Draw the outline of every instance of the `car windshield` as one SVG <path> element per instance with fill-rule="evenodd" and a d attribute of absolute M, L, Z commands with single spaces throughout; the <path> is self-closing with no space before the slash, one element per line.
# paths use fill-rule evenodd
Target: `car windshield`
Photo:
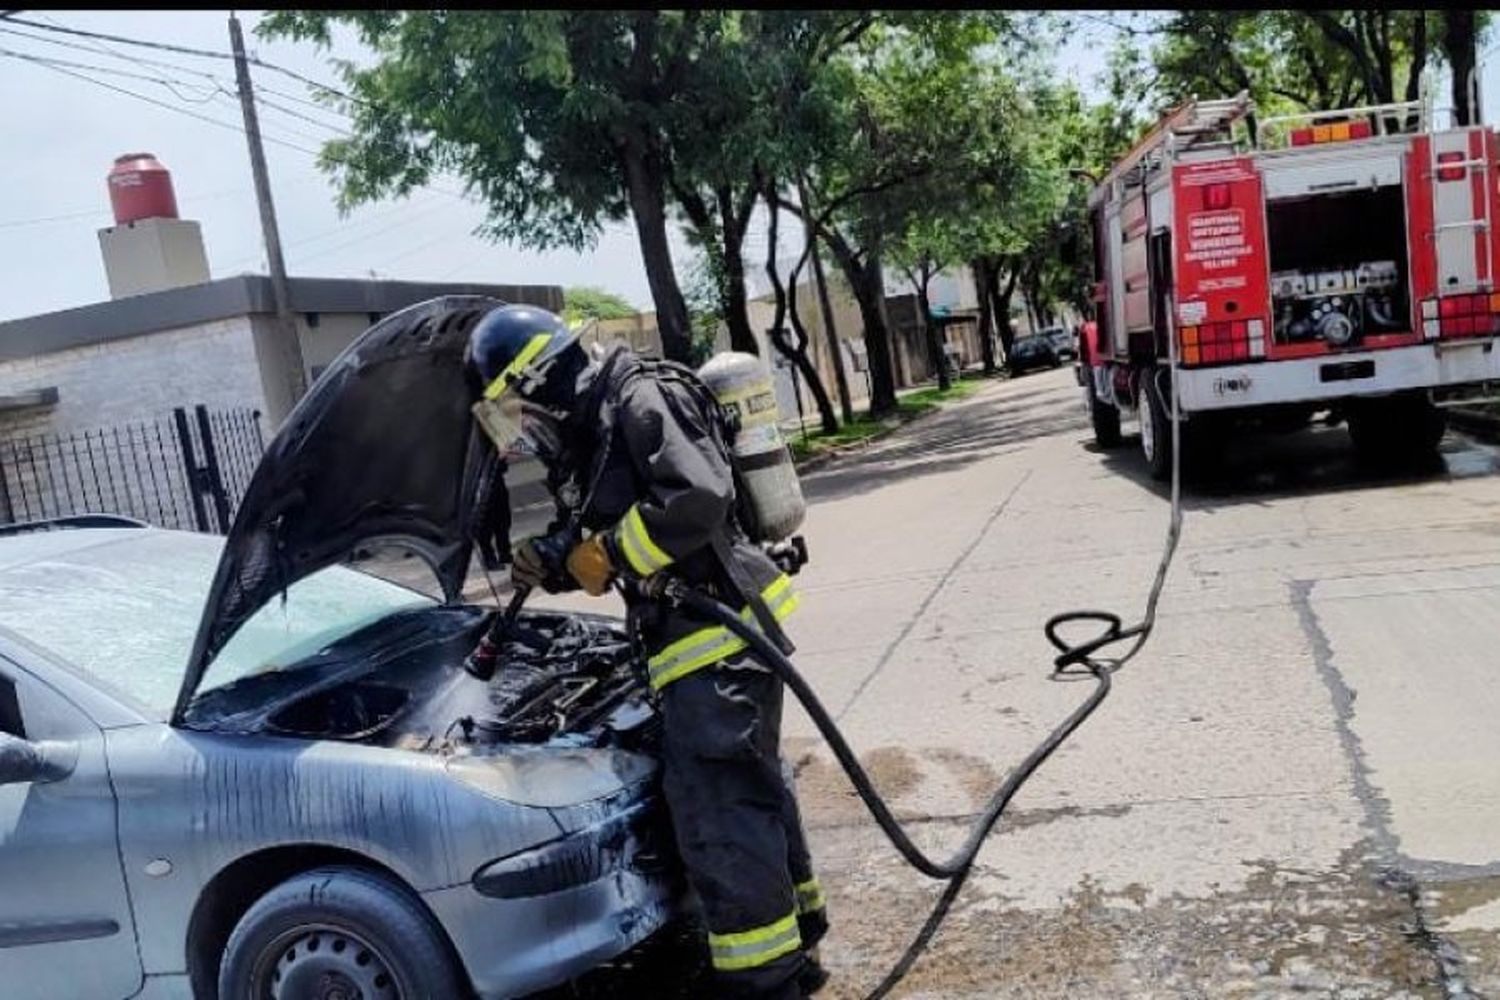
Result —
<path fill-rule="evenodd" d="M 176 699 L 224 539 L 206 535 L 132 530 L 120 540 L 82 548 L 63 548 L 0 571 L 0 621 L 4 627 L 163 716 Z M 202 689 L 227 684 L 254 673 L 288 667 L 362 627 L 398 611 L 435 605 L 431 598 L 356 570 L 332 566 L 292 584 L 284 597 L 261 608 L 239 630 L 210 665 Z"/>

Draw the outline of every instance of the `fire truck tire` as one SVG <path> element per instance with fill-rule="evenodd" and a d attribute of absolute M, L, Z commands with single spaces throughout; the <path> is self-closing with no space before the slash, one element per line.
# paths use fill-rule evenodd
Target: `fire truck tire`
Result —
<path fill-rule="evenodd" d="M 1374 467 L 1387 467 L 1429 459 L 1435 452 L 1446 428 L 1446 413 L 1423 395 L 1407 395 L 1373 399 L 1362 399 L 1348 409 L 1347 420 L 1356 455 L 1362 464 Z"/>
<path fill-rule="evenodd" d="M 1142 451 L 1153 480 L 1163 482 L 1170 478 L 1172 469 L 1172 431 L 1170 418 L 1153 378 L 1148 376 L 1142 378 L 1137 403 L 1141 429 Z"/>
<path fill-rule="evenodd" d="M 1119 411 L 1111 404 L 1101 401 L 1090 392 L 1090 415 L 1096 444 L 1101 448 L 1107 449 L 1117 447 L 1121 442 L 1120 419 Z"/>

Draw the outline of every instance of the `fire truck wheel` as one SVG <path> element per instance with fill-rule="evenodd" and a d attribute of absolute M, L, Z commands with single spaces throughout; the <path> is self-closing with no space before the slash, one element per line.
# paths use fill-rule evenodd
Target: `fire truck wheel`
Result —
<path fill-rule="evenodd" d="M 1422 394 L 1360 400 L 1348 410 L 1347 419 L 1357 458 L 1365 465 L 1383 468 L 1422 461 L 1433 457 L 1446 428 L 1446 413 Z"/>
<path fill-rule="evenodd" d="M 1096 444 L 1102 448 L 1115 448 L 1121 443 L 1120 420 L 1119 411 L 1112 405 L 1098 399 L 1090 393 L 1090 414 Z"/>
<path fill-rule="evenodd" d="M 1137 404 L 1141 433 L 1142 451 L 1153 479 L 1159 482 L 1169 480 L 1172 468 L 1172 429 L 1170 419 L 1153 378 L 1148 375 L 1142 379 Z"/>

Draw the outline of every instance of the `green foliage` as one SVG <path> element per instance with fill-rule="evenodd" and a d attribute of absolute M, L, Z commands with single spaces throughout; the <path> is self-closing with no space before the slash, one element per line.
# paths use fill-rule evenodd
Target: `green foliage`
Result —
<path fill-rule="evenodd" d="M 1202 97 L 1226 96 L 1248 89 L 1261 115 L 1416 100 L 1422 70 L 1452 59 L 1445 40 L 1450 12 L 1438 10 L 1351 9 L 1341 10 L 1294 9 L 1266 11 L 1207 8 L 1175 12 L 1164 21 L 1152 57 L 1159 75 L 1157 83 L 1161 96 L 1176 103 L 1196 93 Z M 1477 35 L 1482 37 L 1489 23 L 1489 12 L 1477 12 L 1474 23 Z"/>
<path fill-rule="evenodd" d="M 631 318 L 638 314 L 638 310 L 621 296 L 595 287 L 577 286 L 564 289 L 564 303 L 563 318 L 572 327 L 587 321 Z"/>
<path fill-rule="evenodd" d="M 713 257 L 705 254 L 697 257 L 691 265 L 684 292 L 691 324 L 691 345 L 688 363 L 697 368 L 715 353 L 719 328 L 723 318 L 723 275 Z"/>

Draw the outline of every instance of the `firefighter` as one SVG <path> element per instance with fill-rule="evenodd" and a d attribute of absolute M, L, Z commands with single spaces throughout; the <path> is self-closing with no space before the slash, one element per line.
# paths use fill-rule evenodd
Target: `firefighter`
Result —
<path fill-rule="evenodd" d="M 602 596 L 616 579 L 633 582 L 666 572 L 775 627 L 798 602 L 789 579 L 737 526 L 732 470 L 700 403 L 686 387 L 621 346 L 593 361 L 558 316 L 529 306 L 503 306 L 486 315 L 471 334 L 467 360 L 476 385 L 475 417 L 502 453 L 524 440 L 543 462 L 560 515 L 545 534 L 521 541 L 512 552 L 512 581 L 556 592 L 577 589 Z M 783 687 L 773 671 L 748 655 L 742 640 L 717 625 L 647 603 L 626 586 L 628 619 L 645 645 L 650 685 L 659 694 L 663 720 L 663 789 L 688 879 L 702 903 L 718 997 L 803 998 L 827 981 L 814 949 L 828 927 L 823 896 L 813 869 L 790 780 L 778 754 Z"/>

